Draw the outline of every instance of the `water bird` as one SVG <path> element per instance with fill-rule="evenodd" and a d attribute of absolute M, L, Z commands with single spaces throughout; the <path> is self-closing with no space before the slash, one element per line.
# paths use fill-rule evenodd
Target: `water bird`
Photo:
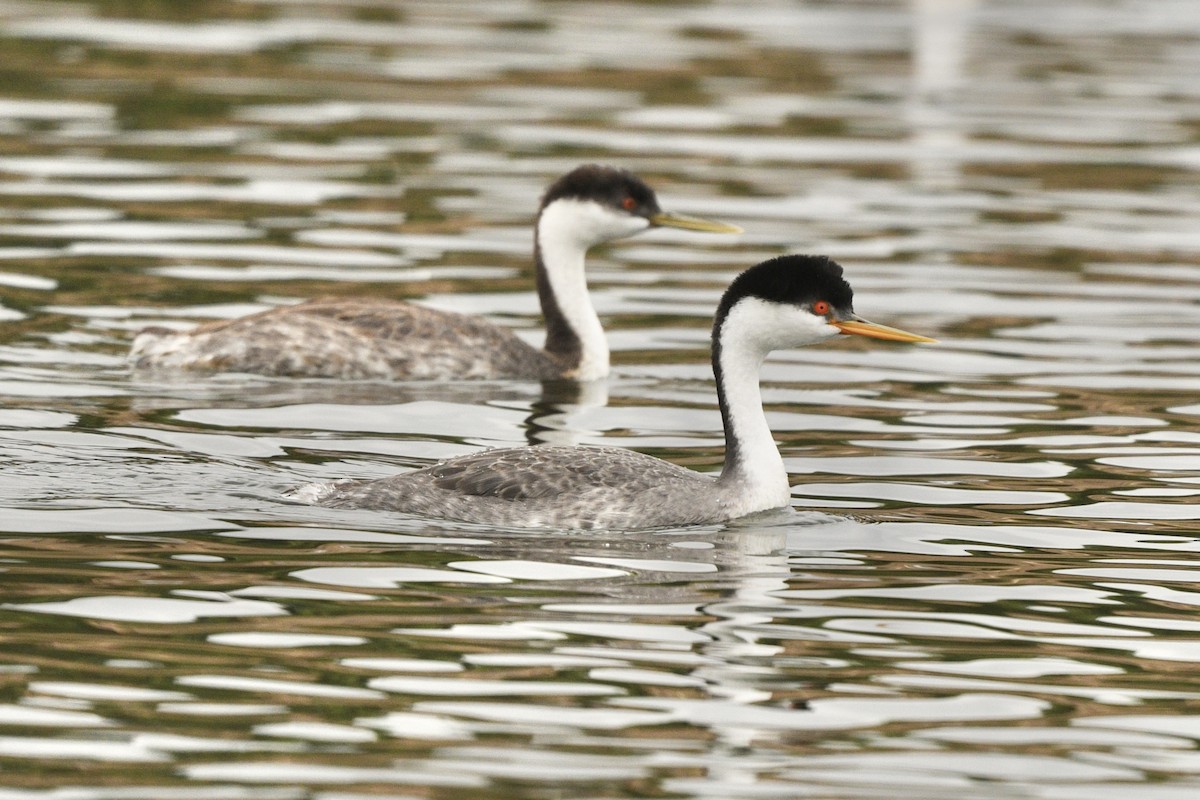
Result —
<path fill-rule="evenodd" d="M 489 450 L 448 459 L 434 465 L 382 479 L 344 481 L 300 487 L 292 498 L 326 507 L 374 509 L 508 527 L 625 530 L 717 523 L 790 504 L 789 478 L 762 408 L 759 371 L 767 355 L 773 350 L 813 344 L 843 333 L 899 342 L 934 342 L 927 337 L 869 322 L 854 314 L 851 289 L 839 264 L 823 256 L 787 255 L 768 260 L 745 271 L 732 282 L 719 303 L 713 324 L 711 357 L 725 436 L 725 463 L 717 478 L 635 451 L 611 447 L 541 445 Z"/>
<path fill-rule="evenodd" d="M 601 324 L 589 296 L 584 269 L 587 250 L 597 244 L 631 236 L 657 226 L 718 233 L 740 233 L 736 226 L 662 211 L 653 190 L 642 180 L 624 169 L 591 164 L 578 167 L 555 180 L 544 193 L 535 223 L 534 250 L 537 290 L 546 327 L 545 345 L 541 350 L 528 344 L 510 330 L 480 318 L 387 299 L 373 298 L 323 298 L 230 320 L 205 323 L 185 333 L 158 326 L 145 329 L 135 337 L 129 359 L 135 369 L 167 368 L 215 372 L 244 372 L 271 376 L 382 380 L 518 379 L 590 381 L 604 377 L 609 373 L 609 349 Z"/>

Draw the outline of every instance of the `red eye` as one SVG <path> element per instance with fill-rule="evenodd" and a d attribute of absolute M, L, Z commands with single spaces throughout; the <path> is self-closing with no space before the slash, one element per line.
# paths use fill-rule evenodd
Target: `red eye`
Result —
<path fill-rule="evenodd" d="M 636 199 L 630 196 L 625 196 L 622 201 L 621 204 L 624 209 L 628 211 L 633 211 L 637 207 L 637 203 Z"/>
<path fill-rule="evenodd" d="M 813 313 L 820 316 L 824 316 L 828 314 L 831 308 L 829 302 L 822 300 L 814 302 L 812 307 Z"/>

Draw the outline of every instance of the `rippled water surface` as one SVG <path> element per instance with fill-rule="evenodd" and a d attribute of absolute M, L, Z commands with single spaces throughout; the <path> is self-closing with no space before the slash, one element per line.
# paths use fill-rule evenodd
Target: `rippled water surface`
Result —
<path fill-rule="evenodd" d="M 999 798 L 1184 800 L 1200 796 L 1200 541 L 1200 8 L 1191 0 L 1013 0 L 612 2 L 0 1 L 0 800 L 488 798 Z M 784 251 L 826 252 L 845 264 L 863 316 L 942 339 L 927 348 L 849 341 L 775 355 L 763 371 L 768 414 L 791 474 L 797 511 L 721 527 L 620 534 L 528 533 L 293 505 L 281 493 L 308 481 L 383 475 L 485 447 L 543 441 L 621 444 L 711 472 L 723 457 L 705 336 L 720 289 L 743 267 Z M 540 339 L 529 225 L 546 182 L 590 159 L 619 163 L 649 179 L 666 208 L 741 224 L 741 237 L 658 231 L 593 252 L 588 276 L 614 348 L 615 376 L 588 391 L 539 384 L 399 385 L 129 374 L 123 359 L 133 332 L 148 323 L 181 327 L 320 295 L 384 294 L 489 316 Z"/>

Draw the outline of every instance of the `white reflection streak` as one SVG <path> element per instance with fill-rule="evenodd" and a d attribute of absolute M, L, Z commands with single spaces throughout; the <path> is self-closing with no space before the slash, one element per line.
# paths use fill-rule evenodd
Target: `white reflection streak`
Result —
<path fill-rule="evenodd" d="M 925 189 L 953 189 L 959 184 L 962 147 L 966 137 L 957 107 L 957 92 L 963 84 L 967 37 L 978 0 L 912 0 L 913 52 L 912 86 L 907 111 L 915 153 L 911 164 L 915 182 Z"/>
<path fill-rule="evenodd" d="M 553 384 L 543 384 L 543 395 L 540 403 L 535 404 L 527 421 L 528 429 L 526 434 L 530 444 L 579 445 L 597 438 L 601 432 L 581 426 L 579 418 L 585 416 L 591 410 L 604 408 L 608 402 L 608 383 L 604 380 L 595 380 L 582 383 L 574 384 L 562 390 L 571 393 L 570 397 L 556 397 L 557 386 Z M 548 407 L 543 413 L 538 406 Z"/>
<path fill-rule="evenodd" d="M 701 611 L 718 619 L 699 627 L 699 631 L 711 637 L 711 643 L 700 646 L 703 651 L 714 656 L 709 664 L 698 668 L 694 674 L 703 679 L 708 693 L 722 701 L 748 705 L 770 699 L 770 693 L 754 687 L 751 682 L 762 675 L 759 669 L 745 666 L 741 661 L 777 654 L 782 648 L 758 643 L 754 627 L 772 622 L 774 617 L 762 609 L 786 604 L 773 593 L 787 589 L 787 578 L 791 573 L 785 553 L 787 527 L 754 527 L 731 529 L 735 541 L 729 552 L 737 557 L 722 568 L 736 570 L 739 578 L 731 599 L 704 606 Z M 752 785 L 759 781 L 760 764 L 735 757 L 738 752 L 769 732 L 765 729 L 732 725 L 714 726 L 712 730 L 715 739 L 709 751 L 715 756 L 708 763 L 708 779 L 718 785 Z"/>

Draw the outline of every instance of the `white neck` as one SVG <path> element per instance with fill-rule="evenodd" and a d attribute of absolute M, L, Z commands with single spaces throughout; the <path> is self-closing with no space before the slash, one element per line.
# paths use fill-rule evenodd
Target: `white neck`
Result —
<path fill-rule="evenodd" d="M 588 248 L 598 243 L 631 235 L 647 228 L 650 224 L 643 218 L 617 214 L 594 203 L 561 198 L 546 206 L 537 220 L 537 245 L 544 270 L 541 278 L 545 280 L 561 319 L 556 319 L 543 298 L 543 311 L 547 321 L 548 349 L 554 337 L 572 337 L 578 342 L 579 364 L 568 376 L 583 381 L 605 377 L 609 371 L 610 356 L 606 337 L 589 295 L 585 272 L 585 258 Z"/>
<path fill-rule="evenodd" d="M 787 505 L 790 501 L 790 490 L 786 470 L 763 411 L 759 375 L 766 352 L 744 347 L 725 345 L 721 351 L 721 373 L 724 383 L 722 395 L 726 428 L 726 459 L 719 482 L 731 495 L 730 502 L 738 505 L 742 514 Z"/>
<path fill-rule="evenodd" d="M 743 514 L 789 505 L 791 496 L 787 472 L 763 410 L 759 373 L 765 358 L 772 350 L 808 344 L 837 335 L 838 331 L 820 319 L 795 307 L 770 303 L 754 298 L 743 298 L 733 306 L 722 322 L 718 333 L 720 343 L 714 356 L 714 368 L 718 378 L 718 389 L 726 431 L 726 460 L 719 482 L 722 492 L 728 493 L 728 503 Z"/>

